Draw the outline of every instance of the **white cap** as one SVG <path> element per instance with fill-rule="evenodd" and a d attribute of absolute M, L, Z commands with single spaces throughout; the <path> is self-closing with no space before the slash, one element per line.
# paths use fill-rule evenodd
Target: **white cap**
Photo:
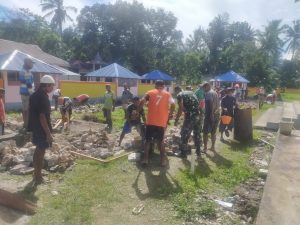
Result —
<path fill-rule="evenodd" d="M 49 84 L 55 84 L 55 81 L 52 76 L 48 75 L 45 75 L 41 78 L 40 83 Z"/>

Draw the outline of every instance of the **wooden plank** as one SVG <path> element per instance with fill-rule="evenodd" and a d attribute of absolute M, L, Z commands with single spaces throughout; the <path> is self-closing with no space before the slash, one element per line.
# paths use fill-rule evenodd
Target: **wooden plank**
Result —
<path fill-rule="evenodd" d="M 79 153 L 74 151 L 69 151 L 72 153 L 79 156 L 89 159 L 97 161 L 103 163 L 108 163 L 117 159 L 121 158 L 130 154 L 131 152 L 126 153 L 122 155 L 116 157 L 108 160 L 105 160 L 97 158 L 87 155 Z"/>

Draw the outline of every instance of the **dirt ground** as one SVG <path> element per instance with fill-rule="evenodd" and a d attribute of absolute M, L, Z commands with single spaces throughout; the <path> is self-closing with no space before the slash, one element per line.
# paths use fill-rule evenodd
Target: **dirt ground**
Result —
<path fill-rule="evenodd" d="M 164 193 L 164 189 L 171 190 L 180 188 L 174 178 L 178 172 L 190 166 L 180 159 L 173 157 L 169 157 L 169 168 L 162 168 L 158 166 L 159 158 L 156 154 L 151 164 L 148 168 L 141 168 L 134 163 L 130 163 L 125 160 L 120 162 L 119 171 L 130 174 L 123 177 L 119 176 L 122 181 L 122 186 L 118 187 L 118 194 L 119 200 L 106 205 L 99 204 L 92 209 L 96 222 L 93 224 L 108 225 L 155 224 L 159 225 L 178 224 L 185 224 L 183 220 L 178 218 L 171 202 L 165 198 L 167 196 L 157 196 L 157 193 Z M 257 212 L 263 188 L 264 181 L 260 179 L 256 179 L 244 183 L 237 187 L 235 194 L 239 196 L 239 199 L 233 203 L 236 208 L 236 213 L 244 214 L 243 225 L 254 221 L 253 215 Z M 31 175 L 21 176 L 11 175 L 7 172 L 0 172 L 0 188 L 14 192 L 20 193 L 37 204 L 41 208 L 44 203 L 36 197 L 44 193 L 53 191 L 60 181 L 55 179 L 52 175 L 48 176 L 51 180 L 50 184 L 40 186 L 35 193 L 28 193 L 25 191 L 31 179 Z M 102 130 L 105 125 L 97 123 L 77 120 L 72 123 L 70 133 L 55 133 L 55 141 L 61 144 L 69 145 L 68 137 L 90 130 Z M 23 225 L 29 222 L 31 217 L 16 211 L 0 206 L 0 225 Z M 263 160 L 267 161 L 267 165 L 257 168 L 266 168 L 270 160 L 270 154 L 265 154 L 262 150 L 264 144 L 260 144 L 259 148 L 252 155 L 251 159 L 254 164 Z M 206 222 L 185 223 L 188 224 L 221 224 L 212 221 Z M 110 139 L 117 141 L 119 133 L 114 133 L 110 135 Z M 132 212 L 134 209 L 142 211 L 136 214 Z M 269 137 L 268 140 L 274 138 L 274 135 L 264 136 Z M 211 156 L 204 158 L 208 161 L 211 160 Z M 223 143 L 218 142 L 217 147 L 223 145 Z M 250 204 L 251 208 L 249 212 L 246 210 Z M 227 214 L 222 208 L 222 213 Z"/>

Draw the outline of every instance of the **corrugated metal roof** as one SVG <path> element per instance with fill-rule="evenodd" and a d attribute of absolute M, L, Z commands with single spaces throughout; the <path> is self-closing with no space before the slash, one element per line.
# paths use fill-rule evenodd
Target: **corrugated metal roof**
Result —
<path fill-rule="evenodd" d="M 38 47 L 40 46 L 30 44 L 26 44 L 18 42 L 1 39 L 0 40 L 0 54 L 2 54 L 10 52 L 16 50 L 18 50 L 41 60 L 49 64 L 54 65 L 61 66 L 59 67 L 69 68 L 70 66 L 68 62 L 64 60 L 44 52 Z"/>
<path fill-rule="evenodd" d="M 142 78 L 144 80 L 155 80 L 172 81 L 176 79 L 171 76 L 158 70 L 153 70 L 155 71 L 152 71 L 143 75 Z"/>
<path fill-rule="evenodd" d="M 140 76 L 121 66 L 116 63 L 114 63 L 112 64 L 107 66 L 92 72 L 91 72 L 85 75 L 89 77 L 104 77 L 109 78 L 107 77 L 114 78 L 119 78 L 136 79 L 140 79 Z"/>
<path fill-rule="evenodd" d="M 70 75 L 68 74 L 73 72 L 60 68 L 60 69 L 55 67 L 40 60 L 22 52 L 16 50 L 12 52 L 0 55 L 0 72 L 1 70 L 12 71 L 20 71 L 23 69 L 24 59 L 28 57 L 31 58 L 34 63 L 33 67 L 31 71 L 33 72 L 51 74 L 55 74 Z"/>

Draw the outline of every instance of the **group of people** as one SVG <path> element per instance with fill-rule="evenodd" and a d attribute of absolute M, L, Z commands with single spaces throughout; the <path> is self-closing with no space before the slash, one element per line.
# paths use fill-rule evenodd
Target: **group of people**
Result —
<path fill-rule="evenodd" d="M 164 143 L 164 135 L 166 130 L 172 119 L 174 119 L 174 125 L 178 126 L 180 117 L 184 115 L 183 123 L 181 129 L 181 139 L 179 151 L 174 154 L 185 159 L 189 153 L 188 144 L 192 131 L 197 155 L 200 159 L 202 154 L 208 150 L 208 137 L 211 136 L 211 150 L 215 151 L 216 134 L 221 115 L 233 118 L 236 99 L 232 96 L 234 89 L 226 89 L 226 96 L 221 101 L 216 91 L 212 89 L 209 83 L 203 83 L 194 93 L 191 87 L 186 87 L 185 91 L 179 86 L 175 86 L 173 96 L 166 89 L 163 81 L 159 80 L 155 82 L 155 88 L 149 91 L 141 98 L 132 94 L 127 84 L 124 85 L 124 90 L 121 99 L 125 117 L 125 123 L 119 141 L 120 146 L 123 139 L 126 134 L 131 132 L 133 126 L 135 127 L 142 138 L 143 142 L 144 156 L 142 160 L 143 165 L 149 164 L 149 154 L 155 143 L 160 152 L 160 163 L 163 167 L 167 164 L 167 160 Z M 33 61 L 29 58 L 25 58 L 24 63 L 23 70 L 20 74 L 20 92 L 22 103 L 22 113 L 24 121 L 24 128 L 32 133 L 32 142 L 36 147 L 33 158 L 34 174 L 34 183 L 39 184 L 43 182 L 41 171 L 43 167 L 43 160 L 46 149 L 51 146 L 53 141 L 51 119 L 50 121 L 51 106 L 48 95 L 54 90 L 55 81 L 51 75 L 44 75 L 40 80 L 39 86 L 34 88 L 33 76 L 30 71 L 33 66 Z M 88 104 L 89 96 L 84 94 L 74 98 L 62 97 L 59 88 L 53 94 L 53 99 L 55 103 L 55 110 L 59 107 L 63 119 L 69 120 L 72 113 L 72 107 L 75 105 Z M 110 85 L 107 83 L 104 97 L 103 112 L 107 125 L 107 130 L 111 132 L 112 126 L 112 117 L 111 115 L 115 108 L 116 99 Z M 5 118 L 5 111 L 3 101 L 4 90 L 0 89 L 0 119 L 1 131 L 3 130 Z M 223 123 L 221 119 L 220 129 L 221 133 L 221 140 L 223 140 L 223 131 L 227 137 L 232 127 L 232 121 L 229 123 Z M 175 117 L 175 99 L 177 100 L 178 107 Z M 146 105 L 148 109 L 147 116 L 146 116 L 143 108 Z M 203 148 L 202 150 L 202 134 L 203 132 Z"/>
<path fill-rule="evenodd" d="M 131 127 L 136 127 L 142 138 L 144 145 L 144 157 L 142 161 L 143 166 L 149 164 L 149 154 L 155 142 L 160 152 L 161 165 L 165 166 L 167 162 L 165 154 L 164 139 L 164 135 L 168 125 L 170 124 L 170 120 L 174 119 L 174 125 L 178 127 L 180 116 L 185 115 L 181 129 L 181 139 L 179 151 L 173 153 L 179 157 L 186 158 L 190 151 L 188 144 L 192 131 L 197 157 L 201 159 L 201 153 L 206 153 L 208 149 L 208 137 L 211 136 L 211 150 L 215 151 L 216 136 L 218 125 L 221 133 L 221 140 L 224 140 L 223 133 L 228 136 L 233 127 L 234 110 L 237 105 L 236 99 L 233 96 L 234 89 L 228 88 L 224 97 L 220 100 L 217 92 L 212 89 L 209 83 L 204 83 L 194 92 L 189 85 L 184 90 L 179 86 L 174 87 L 174 97 L 165 89 L 163 81 L 156 81 L 155 85 L 155 89 L 148 91 L 141 99 L 128 93 L 129 91 L 125 85 L 123 94 L 126 93 L 126 102 L 122 100 L 126 120 L 120 137 L 119 144 L 120 145 L 125 135 L 131 132 Z M 147 105 L 148 111 L 146 118 L 143 108 L 144 105 Z M 174 118 L 175 106 L 175 99 L 178 105 L 178 109 Z M 231 118 L 229 121 L 219 120 L 223 117 Z M 203 148 L 201 151 L 202 143 L 202 132 L 203 134 Z M 130 99 L 132 103 L 128 105 Z"/>

